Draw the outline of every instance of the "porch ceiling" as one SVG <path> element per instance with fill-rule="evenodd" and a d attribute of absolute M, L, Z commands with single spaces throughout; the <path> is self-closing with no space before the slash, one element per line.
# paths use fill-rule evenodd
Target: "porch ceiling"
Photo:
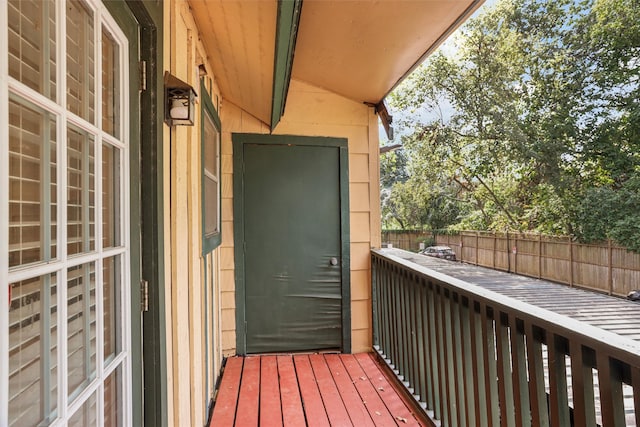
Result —
<path fill-rule="evenodd" d="M 377 103 L 425 57 L 435 49 L 483 0 L 441 0 L 437 1 L 421 0 L 353 0 L 346 0 L 304 1 L 302 10 L 293 70 L 293 77 L 307 82 L 357 101 Z"/>
<path fill-rule="evenodd" d="M 227 0 L 190 0 L 190 5 L 197 24 L 200 30 L 204 45 L 222 96 L 250 113 L 265 123 L 270 123 L 271 113 L 276 25 L 278 4 L 276 0 L 243 1 Z"/>
<path fill-rule="evenodd" d="M 303 0 L 293 64 L 292 77 L 360 102 L 377 103 L 425 57 L 430 53 L 481 4 L 484 0 Z M 221 91 L 223 96 L 266 123 L 271 123 L 278 5 L 277 0 L 236 1 L 232 0 L 190 0 L 190 4 Z"/>

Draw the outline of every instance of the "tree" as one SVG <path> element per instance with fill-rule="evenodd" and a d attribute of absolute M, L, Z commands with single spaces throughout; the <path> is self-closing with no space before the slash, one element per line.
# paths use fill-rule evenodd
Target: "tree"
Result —
<path fill-rule="evenodd" d="M 508 229 L 577 235 L 586 240 L 602 235 L 624 241 L 623 233 L 635 233 L 632 211 L 640 206 L 631 195 L 640 172 L 640 103 L 638 99 L 640 58 L 640 8 L 635 0 L 503 0 L 466 24 L 457 40 L 457 50 L 435 54 L 390 97 L 391 106 L 402 111 L 400 123 L 409 178 L 388 192 L 397 212 L 411 205 L 412 217 L 424 223 L 443 206 L 425 202 L 425 194 L 446 194 L 445 200 L 455 201 L 457 216 L 446 215 L 448 226 L 457 228 Z M 625 205 L 619 210 L 595 209 L 598 198 Z"/>

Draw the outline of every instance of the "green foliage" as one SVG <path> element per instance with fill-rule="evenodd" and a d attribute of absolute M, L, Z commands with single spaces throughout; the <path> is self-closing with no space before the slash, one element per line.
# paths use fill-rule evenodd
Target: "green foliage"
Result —
<path fill-rule="evenodd" d="M 398 227 L 405 229 L 419 228 L 438 229 L 446 226 L 457 219 L 460 210 L 456 201 L 449 198 L 447 192 L 427 185 L 421 181 L 413 179 L 403 182 L 396 182 L 389 188 L 383 188 L 381 193 L 382 203 L 382 218 L 383 228 L 390 229 Z"/>
<path fill-rule="evenodd" d="M 598 187 L 589 189 L 579 210 L 578 217 L 582 226 L 581 233 L 582 238 L 587 241 L 597 241 L 604 240 L 609 238 L 636 252 L 640 252 L 640 176 L 635 176 L 625 182 L 621 188 L 617 190 L 610 187 Z"/>
<path fill-rule="evenodd" d="M 390 96 L 391 107 L 402 112 L 399 122 L 404 150 L 401 158 L 383 159 L 383 223 L 403 226 L 462 229 L 535 231 L 544 233 L 573 234 L 584 240 L 612 238 L 630 248 L 640 248 L 637 190 L 636 177 L 640 175 L 640 102 L 637 95 L 640 89 L 640 7 L 635 0 L 502 0 L 466 24 L 456 40 L 456 49 L 435 54 Z"/>

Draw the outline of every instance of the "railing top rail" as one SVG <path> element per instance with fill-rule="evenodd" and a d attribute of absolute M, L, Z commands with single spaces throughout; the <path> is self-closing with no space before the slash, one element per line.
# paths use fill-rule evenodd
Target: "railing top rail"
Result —
<path fill-rule="evenodd" d="M 480 302 L 506 313 L 512 313 L 523 320 L 527 320 L 549 330 L 558 330 L 559 334 L 568 338 L 575 338 L 595 348 L 607 347 L 611 355 L 621 360 L 633 359 L 636 363 L 640 354 L 640 342 L 597 327 L 584 322 L 516 299 L 451 276 L 391 254 L 392 250 L 380 249 L 372 249 L 372 254 L 377 257 L 400 267 L 411 271 L 427 280 L 434 281 L 446 286 L 459 294 Z"/>

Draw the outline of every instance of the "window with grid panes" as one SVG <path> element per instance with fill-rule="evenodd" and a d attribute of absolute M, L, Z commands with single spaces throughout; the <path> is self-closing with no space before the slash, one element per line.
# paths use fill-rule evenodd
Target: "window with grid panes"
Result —
<path fill-rule="evenodd" d="M 124 136 L 127 77 L 126 61 L 128 48 L 126 39 L 100 1 L 60 0 L 10 0 L 0 3 L 5 10 L 0 13 L 0 28 L 5 28 L 7 47 L 0 71 L 7 87 L 0 89 L 0 130 L 7 143 L 0 145 L 0 176 L 0 224 L 7 238 L 0 241 L 0 283 L 6 284 L 9 297 L 0 303 L 2 309 L 0 343 L 0 425 L 17 426 L 56 424 L 72 426 L 107 425 L 112 427 L 131 423 L 130 390 L 131 378 L 130 347 L 127 338 L 130 327 L 129 279 L 128 208 L 128 142 Z"/>

